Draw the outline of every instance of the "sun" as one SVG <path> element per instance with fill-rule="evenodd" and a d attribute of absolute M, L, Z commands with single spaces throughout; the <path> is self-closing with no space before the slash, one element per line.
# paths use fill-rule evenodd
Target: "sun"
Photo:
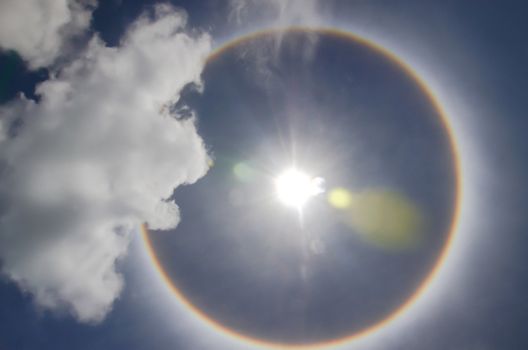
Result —
<path fill-rule="evenodd" d="M 324 180 L 319 177 L 313 177 L 301 171 L 294 168 L 290 168 L 281 173 L 275 180 L 276 193 L 279 200 L 285 205 L 299 209 L 301 209 L 306 202 L 312 197 L 324 192 L 323 186 Z"/>

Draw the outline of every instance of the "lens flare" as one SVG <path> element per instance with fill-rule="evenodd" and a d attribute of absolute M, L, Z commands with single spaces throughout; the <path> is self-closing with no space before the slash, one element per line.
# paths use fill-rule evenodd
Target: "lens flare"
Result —
<path fill-rule="evenodd" d="M 249 165 L 245 163 L 241 162 L 236 164 L 233 168 L 233 172 L 235 176 L 238 180 L 246 182 L 251 180 L 255 175 L 255 170 Z"/>
<path fill-rule="evenodd" d="M 423 238 L 424 228 L 426 220 L 418 206 L 409 198 L 400 193 L 388 190 L 378 189 L 371 189 L 359 192 L 352 192 L 344 188 L 335 188 L 329 191 L 327 198 L 329 204 L 339 211 L 339 215 L 342 222 L 349 226 L 366 241 L 383 248 L 400 250 L 414 248 L 420 244 Z"/>
<path fill-rule="evenodd" d="M 336 188 L 332 190 L 331 190 L 328 195 L 328 202 L 334 207 L 338 209 L 345 209 L 349 207 L 351 205 L 352 201 L 352 194 L 347 190 L 343 188 Z"/>

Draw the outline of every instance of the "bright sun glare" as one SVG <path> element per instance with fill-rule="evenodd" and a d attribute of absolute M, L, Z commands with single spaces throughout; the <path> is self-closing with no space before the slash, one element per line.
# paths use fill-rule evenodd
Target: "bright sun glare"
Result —
<path fill-rule="evenodd" d="M 312 177 L 296 169 L 292 168 L 285 171 L 275 179 L 276 192 L 279 199 L 282 202 L 286 205 L 300 209 L 306 202 L 309 198 L 324 192 L 323 186 L 324 180 L 318 177 Z"/>

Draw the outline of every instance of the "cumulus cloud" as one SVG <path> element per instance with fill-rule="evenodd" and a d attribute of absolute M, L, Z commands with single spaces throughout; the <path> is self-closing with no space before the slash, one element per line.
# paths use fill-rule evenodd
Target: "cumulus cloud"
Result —
<path fill-rule="evenodd" d="M 126 252 L 131 233 L 145 221 L 154 229 L 173 228 L 179 221 L 178 205 L 168 199 L 177 186 L 194 182 L 205 174 L 208 168 L 208 155 L 192 118 L 172 115 L 170 106 L 178 100 L 180 91 L 188 83 L 200 84 L 200 75 L 211 46 L 208 35 L 191 35 L 186 32 L 186 15 L 168 6 L 157 6 L 154 15 L 144 15 L 132 25 L 119 47 L 109 48 L 97 37 L 93 38 L 83 55 L 36 88 L 38 102 L 21 97 L 0 109 L 1 130 L 0 147 L 0 255 L 3 273 L 32 295 L 38 304 L 46 308 L 71 311 L 80 321 L 97 322 L 104 318 L 122 289 L 123 281 L 116 269 L 116 263 Z"/>
<path fill-rule="evenodd" d="M 1 0 L 0 5 L 0 48 L 17 51 L 29 64 L 31 68 L 36 68 L 51 65 L 60 54 L 67 41 L 84 31 L 89 26 L 94 1 L 82 0 Z"/>

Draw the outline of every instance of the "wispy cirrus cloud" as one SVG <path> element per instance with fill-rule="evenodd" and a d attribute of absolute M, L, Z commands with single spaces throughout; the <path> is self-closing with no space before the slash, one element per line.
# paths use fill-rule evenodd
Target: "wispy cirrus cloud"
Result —
<path fill-rule="evenodd" d="M 230 10 L 228 18 L 237 26 L 251 30 L 260 29 L 269 29 L 273 30 L 266 39 L 246 44 L 240 51 L 242 57 L 249 58 L 254 70 L 262 84 L 267 85 L 276 79 L 281 79 L 274 69 L 282 51 L 287 48 L 284 44 L 284 35 L 293 27 L 318 28 L 325 25 L 325 14 L 332 5 L 331 1 L 324 2 L 317 0 L 229 0 L 229 6 Z M 318 37 L 316 33 L 305 32 L 303 40 L 293 43 L 294 49 L 302 52 L 302 59 L 307 62 L 312 59 L 318 44 Z"/>
<path fill-rule="evenodd" d="M 256 15 L 263 16 L 265 21 L 276 27 L 286 27 L 296 25 L 316 25 L 321 24 L 322 20 L 321 8 L 321 4 L 319 0 L 267 0 L 263 1 L 251 0 L 230 0 L 230 19 L 240 24 Z"/>

